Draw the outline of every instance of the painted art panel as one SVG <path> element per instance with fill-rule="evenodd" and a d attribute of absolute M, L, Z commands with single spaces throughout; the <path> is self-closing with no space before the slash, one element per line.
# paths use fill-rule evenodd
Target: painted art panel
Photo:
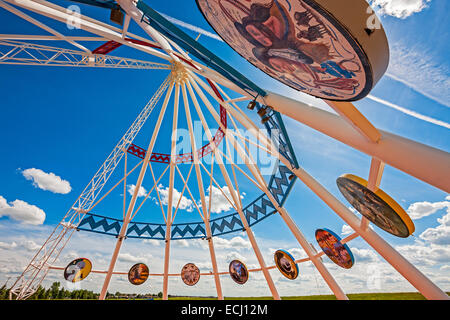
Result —
<path fill-rule="evenodd" d="M 229 273 L 232 279 L 237 283 L 241 285 L 246 283 L 249 277 L 248 269 L 244 263 L 238 260 L 234 260 L 230 262 L 229 267 Z"/>
<path fill-rule="evenodd" d="M 375 225 L 387 232 L 396 236 L 406 238 L 414 231 L 414 225 L 405 211 L 391 198 L 380 189 L 374 192 L 366 187 L 367 183 L 365 180 L 353 175 L 348 174 L 338 178 L 336 182 L 339 189 L 342 194 L 351 205 L 362 215 Z"/>
<path fill-rule="evenodd" d="M 181 272 L 181 276 L 182 280 L 186 285 L 191 286 L 195 285 L 199 280 L 200 278 L 200 271 L 196 265 L 192 263 L 188 263 L 182 268 Z"/>
<path fill-rule="evenodd" d="M 354 257 L 350 249 L 347 245 L 342 243 L 340 237 L 336 234 L 330 230 L 326 229 L 318 229 L 315 233 L 316 240 L 323 251 L 334 263 L 341 267 L 346 269 L 350 269 L 354 264 Z"/>
<path fill-rule="evenodd" d="M 72 283 L 78 282 L 84 279 L 90 274 L 92 268 L 92 264 L 89 259 L 83 258 L 79 258 L 70 262 L 66 267 L 64 271 L 64 277 L 67 281 L 74 282 Z"/>
<path fill-rule="evenodd" d="M 140 263 L 133 265 L 130 269 L 128 273 L 128 279 L 130 283 L 136 285 L 140 285 L 142 284 L 148 279 L 149 275 L 149 270 L 148 266 L 143 263 Z"/>
<path fill-rule="evenodd" d="M 299 271 L 298 266 L 295 262 L 295 260 L 292 255 L 288 252 L 284 250 L 277 250 L 274 255 L 274 260 L 277 267 L 280 272 L 287 278 L 291 280 L 293 280 L 297 278 L 299 274 Z"/>
<path fill-rule="evenodd" d="M 357 100 L 368 94 L 373 84 L 371 68 L 365 53 L 347 29 L 329 13 L 312 0 L 197 0 L 197 4 L 207 20 L 222 39 L 247 60 L 270 76 L 295 89 L 318 97 L 333 100 Z"/>

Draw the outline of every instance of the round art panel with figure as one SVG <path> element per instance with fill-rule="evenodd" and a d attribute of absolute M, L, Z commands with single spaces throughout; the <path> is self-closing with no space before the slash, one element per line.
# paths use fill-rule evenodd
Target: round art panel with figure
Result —
<path fill-rule="evenodd" d="M 374 192 L 367 188 L 367 181 L 357 176 L 350 174 L 344 174 L 337 179 L 337 185 L 340 191 L 346 199 L 354 208 L 371 222 L 382 229 L 389 233 L 399 237 L 406 238 L 414 232 L 415 227 L 411 219 L 402 207 L 388 195 L 379 188 Z"/>
<path fill-rule="evenodd" d="M 246 265 L 242 262 L 238 260 L 234 260 L 230 262 L 229 267 L 229 273 L 231 277 L 236 283 L 241 284 L 241 285 L 246 283 L 249 277 L 249 274 Z"/>
<path fill-rule="evenodd" d="M 275 263 L 279 271 L 287 278 L 291 280 L 293 280 L 297 278 L 299 273 L 298 265 L 296 264 L 294 259 L 290 253 L 284 250 L 277 250 L 274 255 L 274 257 Z"/>
<path fill-rule="evenodd" d="M 342 244 L 340 237 L 330 230 L 324 228 L 316 230 L 315 235 L 317 241 L 319 245 L 325 254 L 336 264 L 343 268 L 348 269 L 352 267 L 354 263 L 354 257 L 349 248 L 346 244 Z"/>
<path fill-rule="evenodd" d="M 189 286 L 193 286 L 194 285 L 199 281 L 200 277 L 200 271 L 196 265 L 192 263 L 188 263 L 182 268 L 181 273 L 181 277 L 184 283 Z"/>
<path fill-rule="evenodd" d="M 142 263 L 138 263 L 138 264 L 133 265 L 130 269 L 128 273 L 128 278 L 129 282 L 135 285 L 139 285 L 144 283 L 147 279 L 149 275 L 149 269 L 146 265 Z"/>
<path fill-rule="evenodd" d="M 207 20 L 223 40 L 248 61 L 272 77 L 295 89 L 317 97 L 332 100 L 358 100 L 367 95 L 386 69 L 388 60 L 388 48 L 384 30 L 380 27 L 375 36 L 369 37 L 368 33 L 363 32 L 365 23 L 368 18 L 366 11 L 370 8 L 364 0 L 351 1 L 345 0 L 341 6 L 336 6 L 335 1 L 304 0 L 197 0 L 197 4 Z M 375 55 L 376 59 L 370 59 L 371 55 L 367 55 L 366 50 L 370 52 L 376 47 L 381 53 Z M 345 27 L 334 14 L 346 19 Z M 350 29 L 358 35 L 358 40 L 351 34 Z M 365 43 L 366 49 L 361 46 Z M 378 42 L 374 45 L 374 40 Z"/>
<path fill-rule="evenodd" d="M 92 268 L 92 264 L 89 259 L 83 258 L 79 258 L 70 262 L 66 267 L 64 271 L 64 277 L 66 280 L 74 283 L 80 281 L 84 279 L 90 274 Z"/>

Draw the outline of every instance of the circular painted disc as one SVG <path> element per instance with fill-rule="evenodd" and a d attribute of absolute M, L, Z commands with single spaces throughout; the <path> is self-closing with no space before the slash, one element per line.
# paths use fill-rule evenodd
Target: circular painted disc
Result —
<path fill-rule="evenodd" d="M 274 260 L 277 267 L 280 272 L 287 278 L 291 280 L 297 279 L 299 272 L 298 266 L 295 262 L 295 260 L 290 253 L 284 250 L 277 250 L 274 255 Z"/>
<path fill-rule="evenodd" d="M 340 191 L 347 200 L 354 208 L 371 222 L 382 229 L 389 233 L 399 237 L 406 238 L 414 232 L 415 228 L 413 222 L 403 208 L 394 200 L 379 188 L 374 192 L 367 188 L 367 181 L 361 178 L 351 174 L 345 174 L 337 179 L 337 185 Z"/>
<path fill-rule="evenodd" d="M 65 280 L 75 283 L 80 281 L 84 279 L 88 276 L 91 271 L 92 267 L 92 263 L 88 259 L 84 258 L 79 258 L 70 262 L 66 267 L 64 271 L 64 276 Z"/>
<path fill-rule="evenodd" d="M 149 275 L 149 269 L 146 265 L 142 263 L 138 263 L 138 264 L 133 265 L 130 269 L 128 273 L 128 279 L 130 283 L 136 285 L 140 285 L 142 284 L 148 279 Z"/>
<path fill-rule="evenodd" d="M 272 77 L 295 89 L 320 98 L 339 101 L 358 100 L 366 96 L 387 68 L 389 59 L 389 50 L 386 36 L 382 27 L 365 0 L 341 0 L 337 1 L 317 0 L 196 0 L 199 8 L 206 19 L 223 40 L 248 61 Z M 373 22 L 378 22 L 374 27 Z"/>
<path fill-rule="evenodd" d="M 246 283 L 249 277 L 248 269 L 244 263 L 238 260 L 234 260 L 230 262 L 229 267 L 229 273 L 231 277 L 236 283 L 241 284 L 241 285 Z"/>
<path fill-rule="evenodd" d="M 319 245 L 325 254 L 336 264 L 343 268 L 348 269 L 352 267 L 354 263 L 354 257 L 350 249 L 346 244 L 342 244 L 340 237 L 330 230 L 324 228 L 316 230 L 315 235 L 317 241 Z"/>
<path fill-rule="evenodd" d="M 192 263 L 188 263 L 182 268 L 181 273 L 181 277 L 184 283 L 189 286 L 193 286 L 194 285 L 199 281 L 200 277 L 200 271 L 196 265 Z"/>

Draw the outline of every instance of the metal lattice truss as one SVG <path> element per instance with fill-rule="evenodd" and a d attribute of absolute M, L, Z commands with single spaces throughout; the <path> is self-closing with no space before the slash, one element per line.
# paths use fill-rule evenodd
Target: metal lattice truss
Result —
<path fill-rule="evenodd" d="M 268 270 L 275 267 L 266 265 L 250 226 L 277 212 L 308 256 L 299 262 L 310 261 L 317 269 L 331 290 L 339 300 L 348 298 L 322 262 L 320 253 L 309 243 L 283 205 L 296 177 L 305 184 L 355 231 L 343 243 L 360 236 L 428 299 L 448 299 L 447 295 L 368 226 L 368 219 L 358 217 L 316 180 L 298 165 L 280 115 L 284 114 L 310 127 L 369 155 L 372 159 L 368 180 L 368 188 L 374 190 L 379 187 L 385 163 L 450 193 L 450 181 L 441 178 L 442 172 L 446 172 L 450 157 L 447 153 L 377 129 L 350 103 L 326 101 L 339 115 L 314 108 L 292 99 L 261 89 L 237 71 L 159 15 L 142 1 L 116 0 L 125 14 L 123 27 L 119 28 L 81 14 L 75 15 L 77 27 L 93 36 L 69 37 L 40 21 L 36 16 L 48 18 L 64 24 L 74 19 L 74 14 L 65 8 L 44 0 L 0 0 L 0 7 L 45 31 L 49 35 L 0 35 L 0 64 L 43 65 L 81 67 L 117 67 L 159 69 L 170 69 L 170 73 L 81 194 L 11 288 L 10 298 L 25 299 L 34 293 L 56 262 L 60 254 L 76 230 L 85 230 L 117 236 L 117 242 L 107 271 L 93 271 L 106 273 L 100 297 L 104 299 L 112 276 L 119 251 L 125 238 L 145 237 L 165 240 L 165 257 L 163 277 L 163 298 L 168 298 L 169 257 L 171 240 L 186 238 L 205 238 L 208 242 L 218 299 L 223 297 L 214 247 L 214 236 L 241 230 L 246 232 L 260 266 L 256 271 L 262 272 L 274 299 L 281 299 Z M 172 135 L 178 131 L 178 108 L 184 107 L 193 151 L 186 156 L 176 154 L 175 140 L 171 139 L 171 155 L 156 154 L 153 150 L 172 93 L 174 98 L 172 125 Z M 182 195 L 186 192 L 193 198 L 189 185 L 190 179 L 195 179 L 201 201 L 193 203 L 202 221 L 191 223 L 173 223 L 179 208 L 179 202 L 175 205 L 173 190 L 176 175 L 183 180 Z M 94 214 L 97 205 L 123 182 L 124 190 L 123 219 L 115 219 Z M 157 194 L 165 224 L 135 222 L 134 218 L 153 191 Z M 277 171 L 266 182 L 248 149 L 250 143 L 279 160 Z M 211 220 L 211 198 L 207 200 L 205 190 L 217 186 L 235 210 L 233 214 Z M 148 147 L 144 149 L 132 143 L 160 100 L 162 104 Z M 120 45 L 129 47 L 167 62 L 163 64 L 109 56 L 110 52 Z M 236 174 L 247 179 L 263 193 L 250 204 L 243 206 Z M 267 132 L 262 134 L 257 125 L 238 107 L 237 102 L 251 100 L 259 103 L 257 109 Z M 191 111 L 197 115 L 208 137 L 208 147 L 197 147 L 193 134 Z M 214 178 L 213 165 L 209 169 L 200 161 L 205 150 L 209 152 L 230 192 L 227 196 Z M 104 187 L 121 161 L 125 164 L 124 177 L 105 193 Z M 163 207 L 157 187 L 158 183 L 167 173 L 169 185 L 168 205 Z M 152 177 L 154 185 L 137 207 L 137 194 L 146 174 Z M 125 201 L 125 189 L 127 178 L 134 171 L 139 172 L 134 193 L 129 202 Z M 237 165 L 217 146 L 221 143 L 236 152 L 245 165 Z M 93 4 L 107 9 L 113 4 L 109 0 L 81 0 L 77 2 Z M 147 36 L 138 36 L 127 31 L 131 21 L 140 26 Z M 205 113 L 213 118 L 220 129 L 214 136 L 205 118 Z M 252 133 L 254 139 L 249 139 L 228 128 L 242 127 Z M 128 154 L 139 156 L 138 162 L 131 170 L 127 170 Z M 48 46 L 48 41 L 58 41 L 77 49 L 57 48 Z M 166 166 L 161 176 L 156 176 L 153 169 L 154 161 Z M 93 41 L 107 41 L 100 50 L 88 49 Z M 179 168 L 180 164 L 190 166 L 189 174 L 183 175 Z M 237 96 L 230 99 L 223 88 L 233 91 Z M 221 112 L 217 112 L 212 104 L 220 104 Z M 204 173 L 208 176 L 209 186 L 203 178 Z M 278 136 L 273 135 L 275 131 L 283 133 Z"/>
<path fill-rule="evenodd" d="M 153 69 L 166 70 L 170 69 L 170 64 L 157 63 L 100 54 L 91 54 L 81 51 L 53 47 L 17 41 L 7 40 L 0 40 L 0 64 L 25 65 L 54 66 L 85 67 L 123 68 L 136 69 Z"/>

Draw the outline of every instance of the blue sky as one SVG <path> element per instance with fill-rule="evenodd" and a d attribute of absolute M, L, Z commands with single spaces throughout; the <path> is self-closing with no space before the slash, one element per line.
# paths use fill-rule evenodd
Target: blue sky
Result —
<path fill-rule="evenodd" d="M 17 66 L 0 65 L 0 74 L 2 156 L 0 162 L 0 284 L 19 275 L 32 255 L 69 208 L 167 74 L 163 71 Z M 449 152 L 450 146 L 448 123 L 450 119 L 450 66 L 448 61 L 449 5 L 446 1 L 402 1 L 376 0 L 372 3 L 379 14 L 390 43 L 391 59 L 387 73 L 371 92 L 371 97 L 354 103 L 376 127 Z M 386 165 L 380 187 L 392 196 L 413 216 L 416 229 L 414 236 L 407 239 L 396 238 L 375 227 L 376 231 L 444 289 L 450 290 L 450 201 L 448 194 Z M 346 204 L 336 185 L 336 178 L 344 173 L 352 173 L 366 178 L 369 172 L 371 158 L 284 116 L 285 124 L 301 166 Z M 359 238 L 349 244 L 356 257 L 356 266 L 350 270 L 339 269 L 329 261 L 324 261 L 346 292 L 387 291 L 416 291 Z M 318 249 L 313 232 L 318 228 L 326 227 L 346 236 L 346 225 L 326 205 L 298 180 L 285 206 L 309 241 Z M 276 82 L 249 64 L 223 42 L 203 34 L 198 41 L 264 88 L 290 96 L 331 111 L 323 102 L 299 93 Z M 254 230 L 267 264 L 272 265 L 274 249 L 289 249 L 297 259 L 305 255 L 280 218 L 275 216 L 255 226 Z M 95 269 L 106 268 L 114 243 L 114 238 L 79 232 L 75 235 L 58 264 L 64 267 L 73 257 L 86 256 L 93 260 Z M 124 245 L 116 270 L 125 271 L 137 260 L 146 261 L 154 272 L 162 271 L 163 242 L 131 240 Z M 275 269 L 271 272 L 282 295 L 330 293 L 316 271 L 308 263 L 300 265 L 300 276 L 298 280 L 287 282 Z M 225 270 L 230 257 L 240 257 L 250 266 L 258 266 L 245 234 L 237 233 L 217 239 L 219 270 Z M 205 31 L 213 32 L 193 1 L 177 1 L 176 5 L 163 1 L 157 1 L 151 4 L 159 12 Z M 173 246 L 171 271 L 176 272 L 194 256 L 202 270 L 210 268 L 207 249 L 199 241 L 179 242 Z M 261 274 L 254 274 L 247 286 L 239 287 L 223 276 L 225 295 L 269 295 Z M 40 30 L 1 8 L 1 34 L 45 34 Z M 210 279 L 203 279 L 196 288 L 187 288 L 177 279 L 172 279 L 170 285 L 173 294 L 215 294 Z M 98 208 L 100 214 L 116 217 L 122 216 L 122 188 Z M 21 205 L 34 213 L 45 212 L 45 220 L 30 224 L 29 216 L 12 215 L 8 208 Z M 154 199 L 145 204 L 149 213 L 135 217 L 137 221 L 162 221 L 161 215 Z M 171 121 L 168 121 L 156 146 L 155 151 L 168 153 Z M 107 22 L 110 15 L 98 8 L 80 6 L 82 14 Z M 111 283 L 111 291 L 131 292 L 137 289 L 126 283 L 125 277 L 116 276 Z M 152 117 L 134 143 L 145 148 L 155 121 Z M 367 267 L 375 268 L 383 280 L 378 288 L 367 285 Z M 261 193 L 241 178 L 245 203 Z M 113 54 L 149 60 L 148 55 L 125 48 L 118 48 Z M 96 291 L 100 290 L 101 276 L 93 275 L 80 284 Z M 65 25 L 42 19 L 63 34 L 82 35 L 83 31 L 67 29 Z M 139 288 L 142 292 L 162 292 L 161 279 L 151 279 L 150 286 Z M 200 220 L 194 211 L 182 210 L 175 221 Z M 378 102 L 376 98 L 409 110 L 409 115 Z M 61 273 L 49 273 L 48 281 L 62 279 Z M 148 176 L 143 184 L 147 191 L 153 186 Z M 143 35 L 135 23 L 130 31 Z M 184 27 L 184 31 L 195 37 L 198 33 Z M 35 177 L 34 182 L 25 178 L 26 172 Z M 449 179 L 449 172 L 442 172 L 443 179 Z M 70 6 L 72 2 L 64 1 L 59 5 Z M 422 115 L 433 119 L 425 122 Z M 164 166 L 155 166 L 160 173 Z M 121 174 L 114 173 L 112 181 Z M 99 44 L 90 44 L 93 50 Z M 24 171 L 33 168 L 42 171 Z M 40 176 L 42 185 L 36 185 Z M 219 176 L 218 183 L 225 185 Z M 47 45 L 58 46 L 53 42 Z"/>

